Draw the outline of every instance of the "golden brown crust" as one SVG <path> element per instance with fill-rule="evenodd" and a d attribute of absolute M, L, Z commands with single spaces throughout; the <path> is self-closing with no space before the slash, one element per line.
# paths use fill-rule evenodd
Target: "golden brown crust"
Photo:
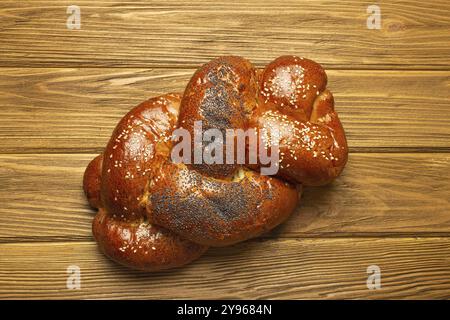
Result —
<path fill-rule="evenodd" d="M 260 83 L 260 104 L 267 103 L 276 105 L 281 107 L 286 111 L 290 111 L 297 114 L 305 120 L 309 119 L 314 101 L 319 93 L 326 89 L 327 81 L 327 77 L 323 68 L 317 63 L 311 60 L 305 58 L 294 56 L 282 56 L 269 63 L 262 72 Z"/>
<path fill-rule="evenodd" d="M 188 170 L 186 166 L 167 163 L 163 168 L 157 182 L 151 187 L 147 209 L 151 221 L 176 232 L 183 237 L 198 243 L 210 246 L 226 246 L 258 236 L 264 232 L 270 230 L 285 220 L 294 210 L 298 202 L 298 190 L 292 185 L 279 179 L 261 175 L 253 171 L 245 170 L 233 181 L 223 180 L 205 176 L 194 170 Z"/>
<path fill-rule="evenodd" d="M 206 251 L 206 247 L 181 238 L 177 235 L 159 226 L 151 225 L 146 218 L 145 209 L 147 197 L 145 195 L 148 180 L 158 172 L 161 158 L 167 159 L 170 148 L 170 135 L 176 122 L 180 98 L 176 93 L 148 100 L 131 110 L 118 124 L 103 154 L 96 157 L 88 166 L 85 172 L 83 186 L 89 201 L 92 206 L 100 209 L 93 222 L 93 234 L 101 250 L 112 259 L 119 263 L 128 267 L 145 271 L 157 271 L 181 266 L 194 260 Z"/>
<path fill-rule="evenodd" d="M 265 69 L 255 69 L 249 61 L 239 57 L 230 56 L 216 59 L 202 66 L 191 79 L 183 95 L 171 94 L 147 100 L 129 112 L 118 124 L 103 154 L 95 158 L 87 167 L 84 178 L 84 189 L 90 204 L 100 209 L 93 223 L 93 233 L 102 251 L 114 260 L 129 267 L 141 270 L 154 271 L 180 266 L 197 258 L 210 246 L 224 246 L 255 237 L 283 222 L 294 210 L 298 203 L 302 185 L 322 185 L 330 182 L 340 174 L 347 161 L 348 149 L 344 131 L 334 108 L 333 95 L 326 89 L 327 79 L 324 69 L 313 61 L 293 56 L 283 56 L 273 61 Z M 194 137 L 194 124 L 197 120 L 202 122 L 202 131 L 217 129 L 224 134 L 227 129 L 255 129 L 260 138 L 276 127 L 280 134 L 278 173 L 272 177 L 260 175 L 261 161 L 256 164 L 236 164 L 236 157 L 233 164 L 173 164 L 170 155 L 173 145 L 171 138 L 174 128 L 185 128 Z M 191 160 L 194 160 L 195 146 L 192 140 Z M 206 144 L 202 143 L 200 153 L 202 155 Z M 224 150 L 231 141 L 225 140 Z"/>
<path fill-rule="evenodd" d="M 89 203 L 93 208 L 97 208 L 101 207 L 100 184 L 101 186 L 101 171 L 103 158 L 102 153 L 93 159 L 88 165 L 85 171 L 83 178 L 83 189 Z"/>
<path fill-rule="evenodd" d="M 255 69 L 249 61 L 240 57 L 228 56 L 213 60 L 199 68 L 195 73 L 188 84 L 182 99 L 178 126 L 188 130 L 192 137 L 194 136 L 194 124 L 197 120 L 202 122 L 202 133 L 209 129 L 217 129 L 224 133 L 228 129 L 247 129 L 251 112 L 256 108 L 256 102 L 257 86 Z M 189 167 L 207 175 L 222 178 L 232 175 L 239 166 L 231 164 L 221 164 L 209 165 L 204 163 L 188 165 Z M 203 143 L 202 152 L 207 145 Z M 228 143 L 225 136 L 224 146 Z M 195 150 L 193 146 L 192 150 L 193 154 Z"/>
<path fill-rule="evenodd" d="M 145 201 L 143 197 L 148 180 L 158 172 L 162 159 L 167 159 L 171 146 L 171 134 L 176 124 L 180 99 L 179 95 L 170 94 L 145 101 L 133 109 L 121 119 L 114 131 L 110 140 L 105 149 L 102 173 L 102 199 L 106 210 L 118 219 L 129 220 L 138 219 L 145 216 Z"/>
<path fill-rule="evenodd" d="M 94 236 L 102 252 L 115 261 L 125 266 L 135 269 L 151 272 L 163 270 L 181 266 L 186 264 L 198 258 L 206 251 L 207 247 L 183 239 L 173 233 L 166 230 L 160 227 L 152 225 L 143 219 L 139 219 L 132 222 L 127 222 L 119 221 L 108 214 L 104 210 L 100 210 L 94 219 L 92 228 Z"/>
<path fill-rule="evenodd" d="M 341 173 L 347 161 L 348 151 L 344 130 L 337 114 L 334 110 L 334 100 L 330 91 L 326 90 L 327 76 L 320 65 L 310 60 L 293 56 L 284 56 L 275 60 L 265 68 L 260 81 L 260 92 L 258 109 L 254 112 L 251 125 L 257 128 L 259 133 L 268 132 L 276 128 L 280 134 L 280 143 L 279 147 L 280 163 L 278 176 L 293 182 L 309 186 L 318 186 L 328 184 Z"/>

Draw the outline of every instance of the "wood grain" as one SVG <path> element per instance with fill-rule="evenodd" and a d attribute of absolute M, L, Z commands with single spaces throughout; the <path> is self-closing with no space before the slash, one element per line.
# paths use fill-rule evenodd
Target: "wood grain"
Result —
<path fill-rule="evenodd" d="M 275 238 L 360 236 L 415 236 L 450 235 L 450 176 L 446 174 L 450 169 L 450 154 L 382 154 L 352 154 L 343 175 L 330 186 L 318 188 L 307 188 L 299 208 L 287 222 L 265 237 Z M 91 239 L 91 222 L 95 211 L 89 208 L 82 191 L 82 176 L 87 163 L 95 156 L 92 154 L 39 154 L 35 155 L 0 155 L 0 241 L 6 242 L 17 241 L 34 241 L 66 239 Z"/>
<path fill-rule="evenodd" d="M 0 7 L 0 299 L 25 298 L 168 298 L 324 299 L 349 298 L 450 299 L 450 27 L 450 2 L 442 0 L 427 2 L 417 0 L 377 1 L 381 9 L 382 30 L 367 30 L 366 23 L 368 3 L 355 0 L 330 1 L 310 0 L 183 1 L 55 0 L 2 0 Z M 87 163 L 103 149 L 116 123 L 130 108 L 149 97 L 172 91 L 182 91 L 195 69 L 212 58 L 226 54 L 242 55 L 260 67 L 282 54 L 295 54 L 313 59 L 324 65 L 329 76 L 329 89 L 335 94 L 336 106 L 346 130 L 351 152 L 348 165 L 343 175 L 328 187 L 305 189 L 300 207 L 286 223 L 260 238 L 222 249 L 212 249 L 198 261 L 184 268 L 155 274 L 133 272 L 110 261 L 98 251 L 91 234 L 91 222 L 95 211 L 89 208 L 82 191 L 82 176 Z M 68 30 L 66 8 L 73 3 L 81 7 L 82 30 Z M 367 267 L 374 264 L 382 269 L 382 286 L 381 290 L 367 290 Z M 68 265 L 81 266 L 82 290 L 66 289 Z"/>
<path fill-rule="evenodd" d="M 299 2 L 295 0 L 280 1 L 203 1 L 199 2 L 173 1 L 97 1 L 79 0 L 75 2 L 81 9 L 81 30 L 68 30 L 66 26 L 66 8 L 74 2 L 57 0 L 21 1 L 3 0 L 0 4 L 0 46 L 2 50 L 0 66 L 40 67 L 93 66 L 178 67 L 194 67 L 216 56 L 232 54 L 245 56 L 258 64 L 264 64 L 281 54 L 294 54 L 306 56 L 324 64 L 326 68 L 406 69 L 434 69 L 449 70 L 450 52 L 450 20 L 449 16 L 450 2 L 442 0 L 429 3 L 417 0 L 397 1 L 376 1 L 381 8 L 382 30 L 368 30 L 366 26 L 368 3 L 353 0 L 333 1 L 308 0 Z"/>
<path fill-rule="evenodd" d="M 21 153 L 100 152 L 104 147 L 115 125 L 128 110 L 149 97 L 173 91 L 182 91 L 195 70 L 189 69 L 119 69 L 21 68 L 3 68 L 0 77 L 0 152 Z M 400 71 L 378 71 L 330 70 L 329 74 L 329 88 L 334 92 L 337 109 L 346 130 L 351 151 L 367 150 L 381 147 L 396 150 L 425 148 L 450 151 L 450 72 Z"/>
<path fill-rule="evenodd" d="M 6 299 L 19 298 L 85 298 L 96 299 L 100 298 L 173 299 L 181 298 L 190 299 L 242 299 L 297 299 L 301 298 L 318 299 L 359 298 L 371 299 L 378 298 L 404 298 L 423 299 L 450 298 L 450 240 L 446 238 L 416 239 L 377 239 L 373 238 L 359 239 L 350 238 L 346 239 L 317 239 L 252 241 L 221 249 L 211 249 L 197 261 L 182 269 L 152 274 L 133 272 L 111 262 L 100 253 L 94 243 L 89 242 L 17 244 L 0 244 L 0 298 Z M 67 269 L 72 264 L 81 268 L 81 290 L 70 290 L 66 289 Z M 381 270 L 381 288 L 377 290 L 368 290 L 366 283 L 368 276 L 366 268 L 371 265 L 377 265 Z"/>

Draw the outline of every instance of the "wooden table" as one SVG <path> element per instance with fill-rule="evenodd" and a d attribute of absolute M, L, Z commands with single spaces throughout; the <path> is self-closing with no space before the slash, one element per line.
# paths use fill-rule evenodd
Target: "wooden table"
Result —
<path fill-rule="evenodd" d="M 0 298 L 7 298 L 383 298 L 450 298 L 450 30 L 450 1 L 376 1 L 381 9 L 382 29 L 367 29 L 367 1 L 261 1 L 249 0 L 241 4 L 230 1 L 118 1 L 114 0 L 16 1 L 2 0 L 0 7 Z M 329 74 L 329 87 L 335 95 L 337 108 L 347 132 L 351 152 L 348 165 L 342 177 L 328 187 L 306 189 L 299 209 L 285 224 L 261 238 L 223 249 L 212 249 L 198 261 L 184 268 L 155 274 L 132 272 L 111 262 L 99 253 L 91 234 L 91 223 L 94 213 L 88 206 L 82 191 L 82 175 L 89 160 L 102 151 L 116 123 L 127 110 L 146 98 L 166 92 L 182 90 L 196 67 L 214 57 L 229 54 L 242 55 L 260 67 L 281 54 L 295 54 L 311 58 L 323 64 Z M 73 291 L 66 287 L 67 268 L 72 265 L 80 266 L 82 288 Z M 69 30 L 66 25 L 68 5 L 78 5 L 81 10 L 81 30 Z M 381 271 L 381 288 L 369 290 L 367 267 L 377 265 Z"/>

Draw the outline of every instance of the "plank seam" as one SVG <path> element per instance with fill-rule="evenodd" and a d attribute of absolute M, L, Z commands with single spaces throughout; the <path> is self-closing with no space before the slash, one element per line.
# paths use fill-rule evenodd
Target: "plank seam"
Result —
<path fill-rule="evenodd" d="M 261 236 L 257 238 L 248 240 L 254 242 L 275 240 L 296 240 L 337 239 L 411 239 L 415 238 L 417 239 L 421 238 L 428 239 L 435 238 L 450 239 L 450 232 L 440 232 L 398 233 L 374 233 L 367 232 L 363 233 L 333 233 L 309 234 L 304 236 L 300 235 L 290 237 L 285 235 L 275 236 Z M 0 244 L 18 244 L 53 243 L 65 243 L 84 242 L 95 243 L 93 237 L 84 236 L 76 237 L 65 237 L 63 236 L 59 237 L 38 236 L 34 237 L 0 238 Z"/>
<path fill-rule="evenodd" d="M 200 67 L 204 63 L 206 63 L 210 60 L 206 60 L 202 63 L 196 64 L 189 64 L 180 66 L 168 65 L 151 65 L 147 64 L 143 65 L 139 64 L 131 65 L 107 65 L 75 64 L 53 64 L 31 65 L 24 66 L 24 61 L 20 64 L 2 64 L 0 61 L 0 69 L 14 68 L 25 69 L 56 68 L 60 69 L 67 68 L 90 69 L 134 69 L 158 69 L 181 70 L 195 70 Z M 384 68 L 386 67 L 379 68 L 357 67 L 347 68 L 338 66 L 327 66 L 326 64 L 322 64 L 326 70 L 341 71 L 401 71 L 406 72 L 410 71 L 415 72 L 419 71 L 428 72 L 437 72 L 450 71 L 450 65 L 446 66 L 438 65 L 427 65 L 431 69 L 423 68 L 395 68 L 396 64 L 391 64 L 392 68 Z M 254 63 L 254 67 L 261 68 L 266 64 Z M 383 64 L 383 66 L 388 66 L 387 64 Z"/>

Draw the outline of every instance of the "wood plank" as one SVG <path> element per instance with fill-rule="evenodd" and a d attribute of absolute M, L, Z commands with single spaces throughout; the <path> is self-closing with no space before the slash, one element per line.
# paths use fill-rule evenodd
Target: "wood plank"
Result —
<path fill-rule="evenodd" d="M 330 186 L 318 188 L 307 188 L 303 196 L 302 202 L 298 209 L 287 222 L 265 236 L 274 238 L 366 236 L 414 236 L 419 235 L 423 236 L 450 235 L 450 176 L 445 173 L 450 171 L 450 154 L 403 154 L 371 153 L 369 154 L 351 154 L 348 165 L 342 176 Z M 46 241 L 58 239 L 91 239 L 91 223 L 94 213 L 88 206 L 82 191 L 82 176 L 87 163 L 95 156 L 91 154 L 40 154 L 38 155 L 0 155 L 0 242 L 23 241 Z"/>
<path fill-rule="evenodd" d="M 0 244 L 0 299 L 24 298 L 86 298 L 187 299 L 298 299 L 302 298 L 319 299 L 361 298 L 368 299 L 383 298 L 450 299 L 450 238 L 414 239 L 357 239 L 344 239 L 317 239 L 252 241 L 221 249 L 210 249 L 207 254 L 191 265 L 176 270 L 151 274 L 130 271 L 111 262 L 100 253 L 93 242 L 12 244 Z M 81 290 L 70 290 L 66 289 L 67 269 L 68 265 L 78 265 L 81 271 Z M 367 267 L 375 264 L 381 269 L 381 289 L 369 290 L 367 286 Z"/>
<path fill-rule="evenodd" d="M 450 19 L 448 15 L 450 3 L 444 0 L 425 2 L 416 0 L 394 1 L 376 1 L 381 8 L 382 30 L 369 30 L 366 25 L 368 4 L 353 0 L 335 1 L 308 0 L 304 1 L 289 0 L 280 5 L 279 1 L 269 0 L 262 1 L 250 0 L 243 2 L 210 0 L 201 2 L 171 1 L 97 1 L 79 0 L 75 2 L 81 9 L 81 30 L 68 30 L 66 26 L 66 9 L 73 1 L 48 0 L 24 1 L 2 0 L 0 4 L 1 27 L 0 32 L 0 46 L 2 50 L 0 66 L 34 67 L 39 66 L 90 66 L 181 67 L 195 67 L 216 56 L 232 54 L 245 56 L 258 64 L 264 64 L 281 54 L 298 54 L 317 60 L 328 68 L 413 69 L 449 69 L 450 53 Z"/>
<path fill-rule="evenodd" d="M 135 105 L 149 97 L 172 91 L 182 91 L 194 71 L 190 69 L 177 70 L 169 69 L 120 69 L 18 68 L 3 68 L 0 77 L 0 152 L 21 153 L 100 152 L 104 147 L 115 125 L 122 116 Z M 384 147 L 395 150 L 428 148 L 426 149 L 450 150 L 450 97 L 448 93 L 450 71 L 371 71 L 329 70 L 329 87 L 335 94 L 336 106 L 346 130 L 351 151 Z"/>

